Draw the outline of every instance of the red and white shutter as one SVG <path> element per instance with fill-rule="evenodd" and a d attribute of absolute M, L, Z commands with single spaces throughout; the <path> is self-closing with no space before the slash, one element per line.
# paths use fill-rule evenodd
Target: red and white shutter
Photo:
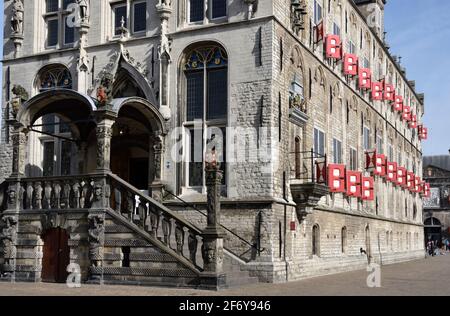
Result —
<path fill-rule="evenodd" d="M 369 201 L 373 201 L 374 199 L 374 178 L 372 177 L 363 177 L 362 180 L 362 186 L 361 196 L 362 200 Z"/>
<path fill-rule="evenodd" d="M 382 176 L 382 177 L 386 175 L 386 156 L 382 154 L 378 154 L 377 156 L 376 154 L 375 165 L 375 169 L 373 173 L 375 175 Z"/>
<path fill-rule="evenodd" d="M 400 186 L 406 188 L 407 186 L 407 172 L 406 168 L 400 167 L 398 167 L 397 170 L 397 181 L 396 183 Z"/>
<path fill-rule="evenodd" d="M 395 90 L 394 85 L 385 83 L 384 86 L 384 100 L 389 101 L 394 101 L 395 99 Z"/>
<path fill-rule="evenodd" d="M 346 192 L 347 196 L 354 197 L 360 197 L 361 195 L 361 182 L 362 174 L 361 172 L 351 171 L 347 171 L 346 174 Z"/>
<path fill-rule="evenodd" d="M 419 139 L 422 140 L 427 140 L 428 138 L 428 128 L 424 127 L 423 125 L 419 125 L 418 128 Z"/>
<path fill-rule="evenodd" d="M 413 129 L 417 128 L 418 124 L 417 126 L 417 115 L 411 115 L 411 121 L 409 123 L 409 127 Z"/>
<path fill-rule="evenodd" d="M 358 79 L 359 84 L 359 88 L 364 89 L 371 89 L 371 70 L 367 68 L 359 68 L 358 74 L 359 80 Z"/>
<path fill-rule="evenodd" d="M 358 58 L 356 55 L 352 54 L 345 54 L 344 57 L 344 68 L 343 70 L 345 75 L 355 76 L 358 72 Z"/>
<path fill-rule="evenodd" d="M 375 100 L 380 101 L 378 100 L 383 100 L 383 83 L 381 82 L 373 82 L 372 85 L 372 100 Z"/>
<path fill-rule="evenodd" d="M 397 179 L 397 163 L 393 162 L 387 162 L 386 167 L 387 171 L 386 169 L 387 179 L 390 181 L 394 183 L 396 183 Z"/>
<path fill-rule="evenodd" d="M 328 35 L 326 38 L 325 44 L 326 48 L 326 58 L 335 59 L 340 59 L 342 58 L 341 49 L 341 40 L 339 36 L 337 35 Z"/>
<path fill-rule="evenodd" d="M 417 177 L 416 175 L 415 179 L 414 188 L 414 192 L 416 193 L 420 193 L 422 190 L 422 182 L 421 177 Z"/>
<path fill-rule="evenodd" d="M 412 172 L 407 172 L 407 188 L 412 192 L 414 192 L 415 188 L 415 174 Z"/>
<path fill-rule="evenodd" d="M 321 160 L 317 160 L 315 164 L 316 164 L 316 182 L 319 183 L 326 183 L 326 170 L 327 172 L 326 162 L 325 160 L 319 161 Z"/>
<path fill-rule="evenodd" d="M 403 108 L 402 119 L 405 121 L 411 121 L 411 107 L 409 106 L 404 106 Z"/>
<path fill-rule="evenodd" d="M 376 159 L 377 154 L 376 151 L 369 151 L 365 153 L 366 157 L 366 165 L 365 169 L 371 171 L 374 169 L 375 169 Z"/>
<path fill-rule="evenodd" d="M 331 193 L 345 193 L 345 165 L 330 164 L 328 167 L 328 185 Z"/>
<path fill-rule="evenodd" d="M 401 112 L 403 109 L 403 97 L 399 95 L 396 95 L 395 97 L 394 106 L 394 110 Z"/>

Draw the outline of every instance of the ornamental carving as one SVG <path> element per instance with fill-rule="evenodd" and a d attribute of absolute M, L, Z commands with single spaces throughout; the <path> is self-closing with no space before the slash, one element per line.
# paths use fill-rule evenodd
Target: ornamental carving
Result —
<path fill-rule="evenodd" d="M 0 235 L 0 242 L 2 249 L 1 254 L 4 261 L 3 265 L 11 265 L 12 261 L 16 258 L 16 253 L 17 231 L 17 219 L 13 216 L 5 216 L 2 218 L 3 226 Z"/>
<path fill-rule="evenodd" d="M 23 35 L 23 31 L 24 11 L 24 7 L 22 1 L 23 0 L 14 0 L 12 9 L 11 26 L 12 31 L 13 35 Z"/>
<path fill-rule="evenodd" d="M 89 258 L 93 267 L 100 267 L 103 256 L 104 232 L 105 234 L 104 220 L 105 222 L 104 215 L 93 214 L 88 216 L 89 226 L 88 232 L 89 250 Z"/>
<path fill-rule="evenodd" d="M 111 102 L 112 98 L 112 86 L 114 78 L 112 74 L 110 73 L 104 73 L 102 78 L 101 78 L 99 87 L 97 89 L 97 100 L 101 106 L 105 106 Z"/>
<path fill-rule="evenodd" d="M 89 20 L 89 5 L 87 0 L 77 0 L 77 3 L 79 7 L 80 11 L 80 18 L 82 23 L 87 23 Z"/>
<path fill-rule="evenodd" d="M 298 35 L 300 31 L 305 29 L 305 17 L 307 13 L 307 6 L 304 0 L 291 0 L 291 27 L 294 33 Z"/>

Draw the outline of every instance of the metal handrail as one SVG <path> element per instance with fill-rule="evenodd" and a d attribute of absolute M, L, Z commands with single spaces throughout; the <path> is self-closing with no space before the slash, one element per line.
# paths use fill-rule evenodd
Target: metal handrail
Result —
<path fill-rule="evenodd" d="M 206 217 L 207 217 L 207 214 L 198 209 L 195 205 L 186 201 L 182 199 L 181 198 L 165 188 L 164 187 L 164 191 L 184 204 L 184 206 L 189 207 L 193 209 L 202 215 Z M 253 244 L 249 242 L 226 227 L 224 225 L 220 224 L 221 227 L 225 230 L 233 235 L 246 244 L 258 251 L 258 253 L 265 251 L 265 248 L 260 249 L 262 248 L 257 247 L 257 243 Z"/>

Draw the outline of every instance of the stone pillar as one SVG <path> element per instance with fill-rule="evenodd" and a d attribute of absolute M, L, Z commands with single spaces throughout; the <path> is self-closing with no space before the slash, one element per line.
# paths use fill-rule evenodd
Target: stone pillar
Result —
<path fill-rule="evenodd" d="M 154 167 L 153 180 L 149 186 L 149 190 L 151 193 L 152 198 L 158 201 L 162 201 L 162 190 L 163 186 L 161 180 L 162 161 L 163 147 L 162 138 L 158 135 L 151 139 L 152 143 L 153 151 L 153 161 Z"/>
<path fill-rule="evenodd" d="M 110 158 L 111 148 L 112 130 L 112 126 L 117 118 L 117 114 L 111 111 L 107 110 L 101 110 L 96 113 L 97 119 L 97 126 L 96 130 L 97 138 L 97 144 L 96 167 L 97 172 L 106 172 L 110 171 Z"/>
<path fill-rule="evenodd" d="M 220 192 L 222 177 L 223 176 L 222 172 L 219 168 L 218 164 L 215 162 L 207 163 L 205 171 L 206 173 L 207 197 L 207 226 L 204 230 L 202 235 L 203 239 L 202 251 L 202 255 L 204 263 L 204 270 L 202 280 L 202 286 L 206 288 L 218 289 L 225 286 L 226 276 L 223 272 L 223 240 L 225 236 L 225 233 L 220 225 Z"/>
<path fill-rule="evenodd" d="M 11 177 L 16 178 L 25 175 L 25 168 L 26 148 L 28 136 L 28 132 L 20 123 L 16 122 L 14 125 L 14 129 L 11 137 L 13 144 L 13 151 L 12 172 Z"/>

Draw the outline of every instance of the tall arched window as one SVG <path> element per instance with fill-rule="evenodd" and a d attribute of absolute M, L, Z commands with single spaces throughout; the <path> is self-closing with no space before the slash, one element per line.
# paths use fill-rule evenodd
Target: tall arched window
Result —
<path fill-rule="evenodd" d="M 73 143 L 60 137 L 70 138 L 71 132 L 69 125 L 64 122 L 60 117 L 54 114 L 48 114 L 41 117 L 41 129 L 43 133 L 39 138 L 42 145 L 42 172 L 44 176 L 65 175 L 71 174 L 73 162 L 72 155 L 74 150 Z M 46 66 L 39 71 L 36 82 L 36 87 L 39 92 L 43 92 L 49 90 L 59 88 L 72 89 L 72 77 L 69 70 L 63 65 L 57 64 Z M 58 137 L 53 137 L 53 135 Z"/>
<path fill-rule="evenodd" d="M 207 152 L 214 151 L 224 173 L 223 184 L 226 183 L 225 171 L 226 159 L 225 152 L 228 105 L 228 57 L 224 49 L 216 45 L 205 45 L 190 50 L 186 55 L 183 66 L 185 81 L 185 105 L 184 126 L 186 130 L 187 140 L 188 163 L 185 169 L 186 175 L 185 187 L 198 188 L 205 187 L 204 171 L 205 163 L 204 158 Z"/>
<path fill-rule="evenodd" d="M 317 224 L 313 226 L 312 233 L 312 255 L 320 256 L 320 229 L 318 225 Z"/>
<path fill-rule="evenodd" d="M 346 253 L 347 249 L 347 228 L 345 227 L 343 227 L 341 231 L 341 251 L 342 253 Z"/>

